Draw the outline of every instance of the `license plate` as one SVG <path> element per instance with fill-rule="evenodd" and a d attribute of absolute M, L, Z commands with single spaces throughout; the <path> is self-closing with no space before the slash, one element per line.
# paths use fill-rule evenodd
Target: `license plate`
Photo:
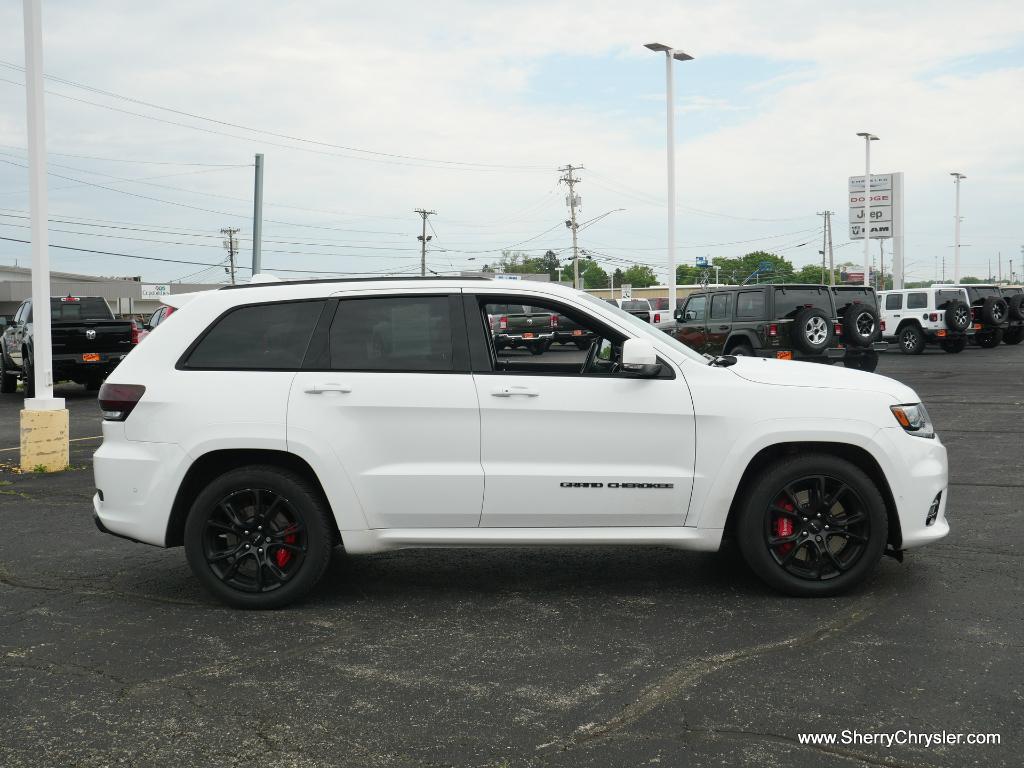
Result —
<path fill-rule="evenodd" d="M 574 330 L 572 333 L 573 336 L 581 336 L 583 335 L 583 331 L 581 330 Z"/>
<path fill-rule="evenodd" d="M 780 351 L 776 353 L 777 359 L 784 360 L 792 360 L 793 356 L 792 357 L 792 352 L 788 351 Z"/>
<path fill-rule="evenodd" d="M 530 339 L 535 338 L 535 334 L 527 332 L 523 334 L 523 338 L 526 339 Z"/>
<path fill-rule="evenodd" d="M 83 362 L 100 362 L 100 354 L 96 353 L 83 353 L 82 358 Z"/>

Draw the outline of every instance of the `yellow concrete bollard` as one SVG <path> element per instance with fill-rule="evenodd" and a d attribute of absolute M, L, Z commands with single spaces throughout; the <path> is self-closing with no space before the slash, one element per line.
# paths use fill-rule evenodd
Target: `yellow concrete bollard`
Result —
<path fill-rule="evenodd" d="M 36 471 L 40 466 L 47 472 L 64 471 L 69 466 L 69 413 L 68 409 L 48 410 L 26 410 L 20 411 L 21 451 L 21 471 Z"/>

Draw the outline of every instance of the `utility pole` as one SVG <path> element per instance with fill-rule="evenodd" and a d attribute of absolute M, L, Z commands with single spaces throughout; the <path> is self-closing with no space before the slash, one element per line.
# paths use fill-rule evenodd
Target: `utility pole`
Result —
<path fill-rule="evenodd" d="M 238 243 L 235 236 L 240 230 L 237 228 L 224 228 L 219 231 L 223 235 L 227 235 L 223 243 L 229 254 L 229 266 L 230 282 L 233 286 L 236 282 L 235 277 L 235 258 L 238 248 Z"/>
<path fill-rule="evenodd" d="M 830 228 L 829 230 L 830 217 L 833 212 L 826 210 L 816 215 L 822 216 L 824 221 L 823 232 L 823 247 L 821 251 L 822 259 L 822 282 L 824 285 L 825 263 L 826 251 L 831 258 L 830 237 Z M 830 273 L 830 284 L 835 284 L 832 278 L 831 259 L 830 257 L 829 275 Z"/>
<path fill-rule="evenodd" d="M 1001 255 L 1001 251 L 997 253 L 998 265 L 998 280 L 1001 284 L 1002 280 L 1002 276 Z"/>
<path fill-rule="evenodd" d="M 576 218 L 577 208 L 581 203 L 573 188 L 582 181 L 574 177 L 574 171 L 583 170 L 583 166 L 574 166 L 570 164 L 557 170 L 565 174 L 559 181 L 566 184 L 568 189 L 567 204 L 570 210 L 570 220 L 566 221 L 566 226 L 571 230 L 572 236 L 573 264 L 573 286 L 576 290 L 580 288 L 578 240 L 577 236 L 578 226 Z"/>
<path fill-rule="evenodd" d="M 966 178 L 965 174 L 958 172 L 951 173 L 955 180 L 955 220 L 954 243 L 954 283 L 959 284 L 961 276 L 960 261 L 960 231 L 961 227 L 960 206 L 960 186 L 961 180 Z"/>
<path fill-rule="evenodd" d="M 255 155 L 254 204 L 253 238 L 252 247 L 252 275 L 255 276 L 261 272 L 262 209 L 263 201 L 263 154 L 259 153 Z"/>
<path fill-rule="evenodd" d="M 428 215 L 436 215 L 436 211 L 423 209 L 414 209 L 414 212 L 420 215 L 422 220 L 422 234 L 416 238 L 421 242 L 421 276 L 426 276 L 426 245 L 428 241 L 432 239 L 432 236 L 427 236 L 426 231 Z"/>
<path fill-rule="evenodd" d="M 880 262 L 879 277 L 877 283 L 879 287 L 876 290 L 880 291 L 885 290 L 884 255 L 884 240 L 880 239 L 879 241 L 880 249 Z"/>

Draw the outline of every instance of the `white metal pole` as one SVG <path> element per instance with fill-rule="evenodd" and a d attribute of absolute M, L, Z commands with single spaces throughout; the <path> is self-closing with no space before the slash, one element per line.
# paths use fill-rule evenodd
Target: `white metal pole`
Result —
<path fill-rule="evenodd" d="M 669 312 L 674 313 L 676 307 L 677 289 L 675 239 L 676 197 L 675 182 L 675 154 L 673 57 L 674 51 L 670 49 L 665 51 L 666 59 L 666 94 L 667 116 L 667 189 L 668 221 L 667 230 L 668 248 L 667 255 Z"/>
<path fill-rule="evenodd" d="M 33 353 L 32 365 L 35 387 L 34 399 L 26 399 L 25 408 L 31 410 L 59 410 L 64 408 L 64 399 L 53 399 L 53 377 L 50 308 L 50 278 L 47 223 L 48 219 L 46 169 L 45 127 L 43 80 L 41 0 L 23 0 L 25 40 L 30 223 L 32 255 Z"/>
<path fill-rule="evenodd" d="M 252 246 L 252 276 L 259 274 L 261 269 L 262 223 L 263 191 L 263 179 L 264 157 L 262 153 L 256 153 L 255 158 L 253 239 Z"/>
<path fill-rule="evenodd" d="M 955 174 L 955 210 L 954 253 L 954 284 L 960 284 L 960 187 L 961 175 Z"/>
<path fill-rule="evenodd" d="M 864 213 L 864 274 L 863 285 L 870 286 L 870 270 L 871 260 L 870 251 L 871 217 L 871 195 L 870 154 L 871 135 L 865 135 L 865 168 L 864 191 L 865 196 Z"/>

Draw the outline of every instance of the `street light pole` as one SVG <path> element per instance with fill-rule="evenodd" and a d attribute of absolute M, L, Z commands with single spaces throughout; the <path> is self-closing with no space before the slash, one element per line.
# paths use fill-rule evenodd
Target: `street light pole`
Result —
<path fill-rule="evenodd" d="M 960 272 L 960 226 L 961 222 L 960 211 L 960 182 L 967 177 L 959 172 L 952 172 L 951 174 L 955 180 L 955 219 L 954 242 L 954 283 L 959 284 L 961 275 Z"/>
<path fill-rule="evenodd" d="M 864 211 L 864 278 L 863 284 L 870 287 L 870 276 L 871 256 L 870 252 L 871 216 L 871 192 L 870 151 L 871 141 L 877 141 L 879 137 L 867 132 L 860 132 L 856 134 L 865 139 Z"/>
<path fill-rule="evenodd" d="M 676 192 L 675 185 L 675 149 L 673 60 L 682 61 L 690 61 L 694 57 L 660 43 L 649 43 L 644 46 L 653 51 L 665 53 L 666 63 L 667 146 L 667 198 L 668 214 L 667 237 L 667 255 L 669 312 L 673 313 L 676 307 L 677 287 L 675 241 Z"/>

